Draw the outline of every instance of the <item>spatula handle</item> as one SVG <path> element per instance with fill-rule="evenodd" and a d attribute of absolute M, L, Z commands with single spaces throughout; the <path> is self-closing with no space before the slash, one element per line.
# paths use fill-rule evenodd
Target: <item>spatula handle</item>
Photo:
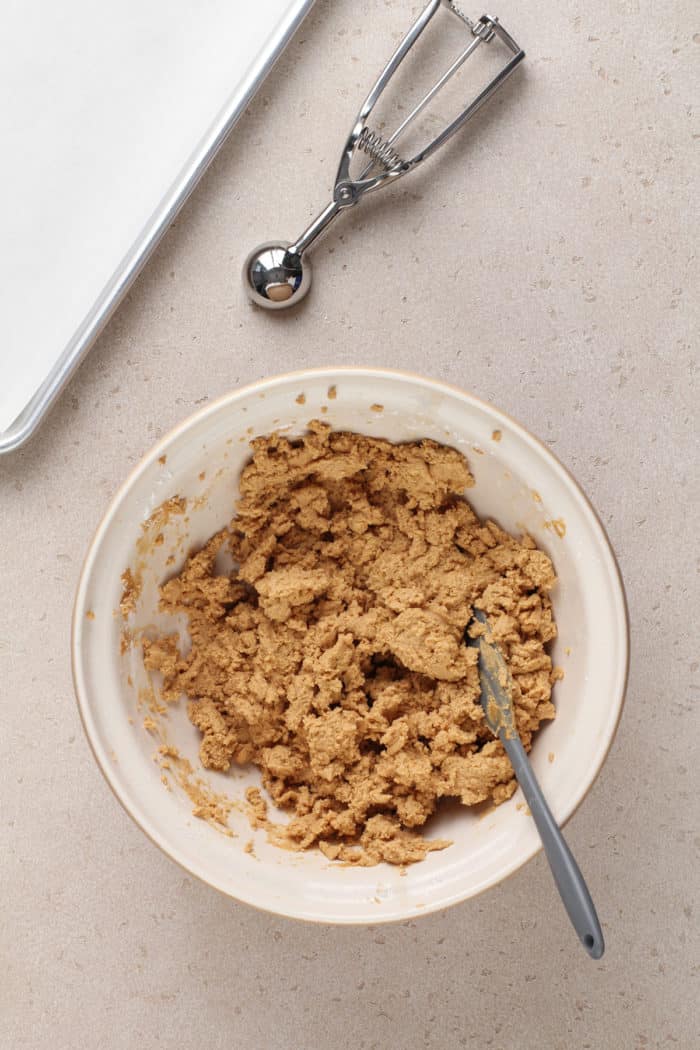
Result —
<path fill-rule="evenodd" d="M 603 935 L 595 908 L 583 876 L 549 808 L 520 739 L 516 736 L 507 737 L 503 731 L 500 736 L 539 832 L 550 867 L 565 908 L 582 944 L 593 959 L 601 959 L 605 948 Z"/>

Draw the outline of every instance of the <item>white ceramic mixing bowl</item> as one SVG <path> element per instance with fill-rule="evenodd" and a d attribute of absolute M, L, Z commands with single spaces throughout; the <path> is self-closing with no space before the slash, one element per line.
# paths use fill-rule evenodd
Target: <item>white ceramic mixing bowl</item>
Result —
<path fill-rule="evenodd" d="M 157 584 L 181 565 L 187 552 L 230 521 L 251 434 L 300 433 L 311 418 L 326 419 L 332 426 L 399 441 L 429 437 L 465 452 L 477 483 L 467 495 L 477 511 L 516 533 L 526 528 L 553 560 L 560 580 L 553 595 L 559 634 L 551 655 L 566 675 L 554 688 L 558 717 L 535 737 L 532 762 L 557 820 L 566 822 L 591 787 L 609 750 L 622 709 L 628 664 L 628 631 L 624 593 L 615 559 L 601 524 L 578 485 L 545 446 L 507 416 L 462 391 L 422 377 L 382 370 L 329 368 L 276 377 L 233 392 L 184 421 L 152 449 L 116 494 L 88 550 L 76 598 L 72 638 L 75 688 L 85 729 L 98 763 L 119 801 L 151 839 L 188 871 L 232 897 L 278 914 L 323 922 L 370 923 L 411 918 L 462 901 L 499 882 L 526 862 L 541 846 L 519 790 L 508 803 L 478 814 L 453 804 L 431 821 L 429 834 L 454 839 L 454 845 L 401 872 L 388 865 L 359 869 L 331 865 L 319 851 L 296 854 L 268 845 L 262 830 L 252 833 L 242 808 L 231 811 L 232 839 L 192 814 L 192 802 L 180 789 L 166 790 L 153 756 L 156 745 L 137 709 L 137 693 L 147 682 L 137 650 L 120 651 L 121 624 L 115 613 L 122 592 L 121 574 L 128 565 L 141 571 L 144 583 L 132 620 L 133 628 L 172 629 L 172 623 L 157 610 Z M 261 782 L 254 768 L 225 776 L 199 769 L 198 736 L 181 703 L 169 710 L 167 736 L 214 790 L 241 800 L 246 787 Z M 141 522 L 173 495 L 187 498 L 187 510 L 157 524 L 165 542 L 154 546 Z M 253 854 L 243 851 L 252 836 Z"/>

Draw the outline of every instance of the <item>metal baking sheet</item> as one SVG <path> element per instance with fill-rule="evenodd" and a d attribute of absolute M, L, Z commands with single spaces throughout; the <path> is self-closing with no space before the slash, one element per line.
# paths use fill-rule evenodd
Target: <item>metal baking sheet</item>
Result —
<path fill-rule="evenodd" d="M 315 0 L 260 0 L 255 4 L 234 0 L 128 0 L 106 7 L 89 0 L 65 0 L 60 4 L 25 0 L 5 5 L 0 40 L 0 136 L 4 157 L 0 170 L 0 312 L 3 327 L 0 375 L 0 455 L 18 447 L 30 436 L 90 346 Z"/>

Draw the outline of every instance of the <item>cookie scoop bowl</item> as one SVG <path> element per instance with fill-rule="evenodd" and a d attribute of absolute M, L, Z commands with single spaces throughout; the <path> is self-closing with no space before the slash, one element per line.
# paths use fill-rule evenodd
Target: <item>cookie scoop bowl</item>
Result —
<path fill-rule="evenodd" d="M 261 783 L 255 768 L 219 774 L 202 769 L 198 759 L 199 735 L 179 702 L 158 718 L 167 744 L 192 763 L 189 793 L 154 758 L 161 740 L 142 727 L 151 699 L 139 649 L 123 646 L 121 620 L 114 615 L 123 593 L 122 572 L 129 566 L 137 577 L 128 629 L 154 637 L 184 627 L 158 610 L 158 584 L 179 569 L 188 553 L 229 523 L 251 435 L 280 430 L 290 435 L 302 433 L 311 418 L 325 419 L 333 426 L 402 442 L 428 437 L 464 451 L 477 484 L 467 494 L 476 511 L 514 533 L 526 529 L 553 560 L 560 580 L 552 596 L 559 633 L 551 654 L 566 675 L 553 691 L 558 717 L 536 735 L 531 758 L 557 820 L 565 822 L 581 801 L 598 774 L 613 739 L 623 702 L 628 660 L 628 635 L 624 594 L 616 564 L 602 526 L 577 484 L 545 447 L 512 420 L 472 396 L 426 378 L 382 370 L 326 368 L 273 378 L 233 392 L 189 418 L 162 440 L 135 469 L 114 498 L 88 552 L 76 596 L 72 637 L 74 681 L 83 723 L 96 758 L 116 796 L 147 835 L 185 869 L 230 896 L 273 913 L 320 922 L 369 923 L 407 919 L 469 898 L 504 879 L 536 853 L 541 843 L 518 793 L 502 806 L 476 812 L 451 804 L 439 810 L 426 829 L 430 837 L 452 839 L 454 845 L 401 872 L 395 867 L 351 868 L 331 864 L 318 850 L 294 854 L 267 843 L 264 830 L 252 831 L 243 804 L 245 788 Z M 233 805 L 227 817 L 232 838 L 215 825 L 228 799 Z M 210 821 L 193 816 L 193 797 Z"/>

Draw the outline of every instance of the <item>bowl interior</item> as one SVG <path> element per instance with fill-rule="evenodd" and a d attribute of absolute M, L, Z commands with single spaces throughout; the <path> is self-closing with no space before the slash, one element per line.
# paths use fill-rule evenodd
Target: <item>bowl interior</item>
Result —
<path fill-rule="evenodd" d="M 559 580 L 553 596 L 559 635 L 551 655 L 566 675 L 554 688 L 558 717 L 537 734 L 531 761 L 558 820 L 567 820 L 595 778 L 612 740 L 623 699 L 627 658 L 627 635 L 624 599 L 616 565 L 602 528 L 577 486 L 549 452 L 516 423 L 466 394 L 417 377 L 374 370 L 325 370 L 274 378 L 226 397 L 185 422 L 153 449 L 117 494 L 88 553 L 76 601 L 73 642 L 76 689 L 85 726 L 97 759 L 120 801 L 149 836 L 185 868 L 224 892 L 259 907 L 299 918 L 340 922 L 378 922 L 414 916 L 472 896 L 513 872 L 539 849 L 539 839 L 519 793 L 502 806 L 470 811 L 453 804 L 432 819 L 427 833 L 454 839 L 453 846 L 402 872 L 388 865 L 359 870 L 333 866 L 318 852 L 290 853 L 269 845 L 261 831 L 252 832 L 241 804 L 246 787 L 261 782 L 253 769 L 222 775 L 203 770 L 198 760 L 198 735 L 179 703 L 161 719 L 168 743 L 189 759 L 197 777 L 234 803 L 229 820 L 234 838 L 192 815 L 192 800 L 180 787 L 161 783 L 162 772 L 154 758 L 159 741 L 143 728 L 143 690 L 150 686 L 136 649 L 121 650 L 122 623 L 115 614 L 122 592 L 121 573 L 130 566 L 143 583 L 129 626 L 154 634 L 181 627 L 158 611 L 158 584 L 180 567 L 187 553 L 232 519 L 239 472 L 249 456 L 249 437 L 276 430 L 298 435 L 312 418 L 325 419 L 333 426 L 400 441 L 429 437 L 463 450 L 477 482 L 467 495 L 477 511 L 511 531 L 527 530 L 553 559 Z M 164 502 L 150 527 L 141 526 Z M 187 507 L 165 502 L 183 496 Z M 243 849 L 252 838 L 253 853 Z"/>

